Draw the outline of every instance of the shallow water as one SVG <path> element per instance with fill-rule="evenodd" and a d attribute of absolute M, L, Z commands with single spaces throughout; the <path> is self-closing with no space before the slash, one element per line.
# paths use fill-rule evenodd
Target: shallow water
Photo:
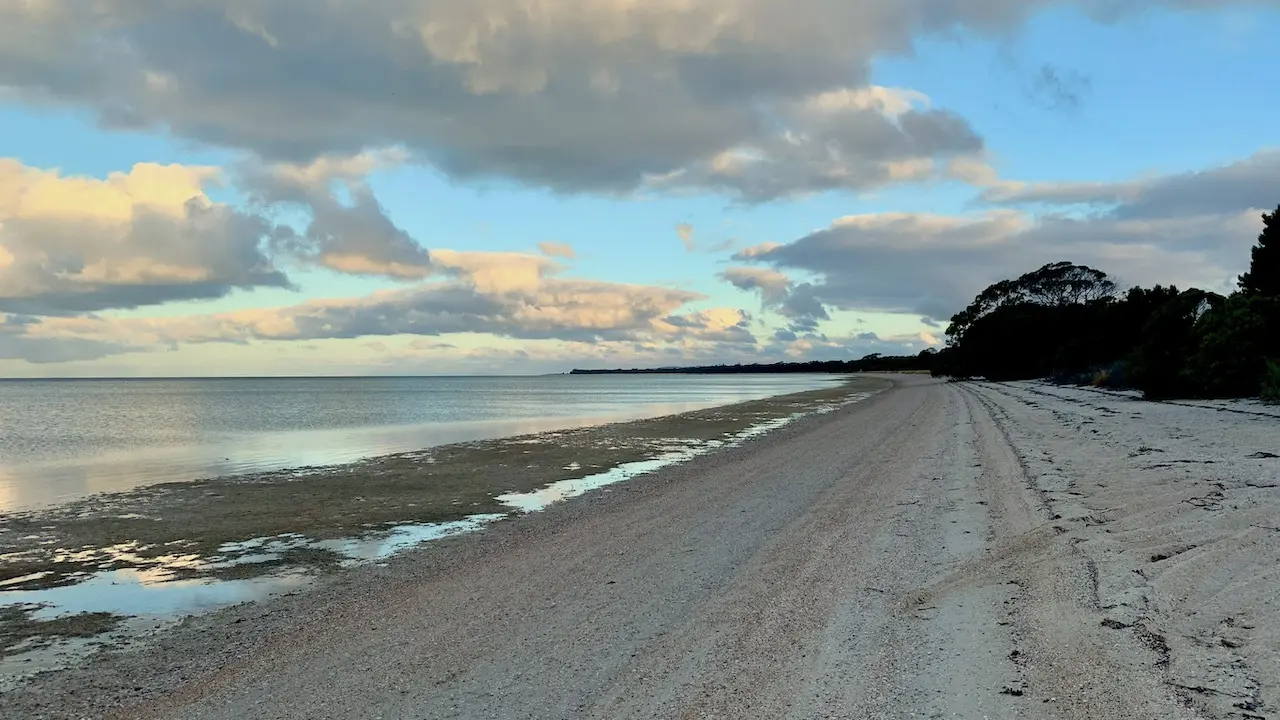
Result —
<path fill-rule="evenodd" d="M 107 612 L 170 618 L 234 604 L 301 587 L 309 581 L 303 572 L 287 572 L 243 580 L 173 580 L 175 570 L 274 561 L 287 551 L 306 547 L 333 551 L 341 557 L 343 566 L 380 561 L 429 541 L 474 531 L 507 518 L 506 514 L 477 514 L 453 522 L 396 525 L 361 537 L 318 541 L 294 534 L 227 543 L 218 548 L 218 555 L 206 558 L 177 554 L 156 559 L 153 568 L 96 572 L 75 585 L 40 590 L 6 591 L 0 587 L 0 604 L 40 605 L 39 618 L 82 612 Z M 507 494 L 496 498 L 506 506 L 522 512 L 538 512 L 553 504 L 675 464 L 724 447 L 730 447 L 782 427 L 807 414 L 828 412 L 841 405 L 865 399 L 866 393 L 853 394 L 838 404 L 826 405 L 759 423 L 723 440 L 694 442 L 673 438 L 657 456 L 601 471 L 569 466 L 579 476 L 556 482 L 532 492 Z M 134 550 L 128 544 L 117 547 L 78 551 L 87 557 L 126 556 Z M 67 551 L 67 559 L 77 554 Z"/>
<path fill-rule="evenodd" d="M 311 580 L 301 573 L 283 574 L 243 580 L 173 580 L 169 574 L 161 570 L 124 569 L 99 573 L 82 582 L 64 587 L 25 591 L 9 591 L 0 596 L 4 604 L 40 605 L 33 617 L 47 619 L 62 615 L 89 612 L 109 612 L 122 615 L 136 615 L 168 618 L 206 611 L 255 599 L 305 586 Z"/>
<path fill-rule="evenodd" d="M 479 514 L 451 522 L 397 525 L 357 538 L 317 541 L 295 534 L 225 543 L 209 558 L 177 553 L 156 559 L 156 564 L 146 568 L 91 572 L 75 585 L 46 589 L 18 591 L 0 589 L 0 605 L 23 605 L 33 609 L 32 618 L 40 620 L 76 613 L 108 612 L 127 617 L 122 627 L 100 638 L 63 640 L 0 660 L 0 693 L 27 675 L 72 664 L 106 641 L 129 641 L 182 617 L 306 588 L 315 578 L 303 568 L 287 568 L 249 579 L 175 579 L 176 570 L 220 567 L 280 560 L 284 552 L 302 548 L 324 549 L 337 553 L 343 566 L 378 563 L 396 554 L 435 539 L 478 530 L 511 516 L 506 514 Z M 554 483 L 533 492 L 508 494 L 497 498 L 513 510 L 536 513 L 556 503 L 728 446 L 733 446 L 786 425 L 807 414 L 821 414 L 868 397 L 871 393 L 854 393 L 837 402 L 811 405 L 795 412 L 758 423 L 724 439 L 705 441 L 676 438 L 657 441 L 655 457 L 599 471 L 572 461 L 565 469 L 578 476 Z M 129 555 L 136 551 L 135 543 L 106 548 L 60 551 L 67 556 L 83 555 L 90 560 Z"/>
<path fill-rule="evenodd" d="M 839 378 L 819 375 L 734 375 L 730 376 L 622 375 L 465 378 L 187 379 L 168 380 L 0 380 L 0 512 L 39 507 L 106 491 L 117 491 L 154 483 L 345 462 L 444 444 L 670 414 L 827 386 Z"/>

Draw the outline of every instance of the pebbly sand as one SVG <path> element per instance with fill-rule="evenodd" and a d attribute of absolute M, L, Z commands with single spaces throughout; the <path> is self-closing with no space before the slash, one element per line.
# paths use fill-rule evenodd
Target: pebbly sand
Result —
<path fill-rule="evenodd" d="M 196 617 L 129 650 L 101 653 L 81 667 L 42 675 L 0 698 L 0 716 L 30 718 L 952 718 L 1269 718 L 1280 710 L 1280 417 L 1256 407 L 1152 404 L 1117 395 L 1037 384 L 950 384 L 912 375 L 897 378 L 898 387 L 826 415 L 808 417 L 767 435 L 466 536 L 444 539 L 387 563 L 340 572 L 313 590 Z"/>

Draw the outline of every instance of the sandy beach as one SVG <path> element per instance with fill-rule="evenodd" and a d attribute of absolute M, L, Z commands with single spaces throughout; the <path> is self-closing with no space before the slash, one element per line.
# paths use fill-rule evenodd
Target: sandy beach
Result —
<path fill-rule="evenodd" d="M 1280 707 L 1280 412 L 1257 405 L 1148 404 L 1122 395 L 1033 383 L 947 383 L 920 376 L 897 376 L 894 388 L 829 413 L 808 416 L 762 436 L 473 533 L 440 540 L 386 562 L 338 572 L 313 589 L 197 617 L 126 650 L 100 653 L 79 667 L 45 674 L 0 697 L 0 716 L 19 718 L 995 718 L 1268 718 Z"/>

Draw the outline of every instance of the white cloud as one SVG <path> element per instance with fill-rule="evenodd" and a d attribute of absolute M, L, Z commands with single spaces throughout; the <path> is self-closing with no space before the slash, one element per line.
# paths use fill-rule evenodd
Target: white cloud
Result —
<path fill-rule="evenodd" d="M 566 259 L 572 259 L 576 258 L 576 253 L 573 247 L 565 243 L 547 242 L 542 242 L 538 244 L 539 251 L 544 255 L 548 257 L 556 257 Z"/>
<path fill-rule="evenodd" d="M 55 314 L 155 304 L 172 300 L 222 297 L 233 289 L 288 285 L 288 280 L 267 255 L 266 247 L 282 230 L 263 218 L 210 200 L 204 188 L 220 178 L 217 168 L 140 164 L 102 179 L 64 175 L 58 171 L 32 168 L 12 159 L 0 159 L 0 312 Z"/>
<path fill-rule="evenodd" d="M 430 254 L 436 266 L 447 274 L 465 279 L 483 293 L 499 293 L 521 291 L 536 292 L 546 277 L 561 270 L 562 266 L 546 257 L 512 253 L 442 250 L 433 250 Z"/>
<path fill-rule="evenodd" d="M 99 315 L 33 318 L 0 315 L 0 326 L 6 330 L 4 350 L 9 357 L 56 358 L 59 343 L 67 355 L 108 354 L 203 343 L 242 343 L 388 337 L 400 335 L 439 336 L 457 334 L 482 334 L 522 340 L 556 340 L 581 343 L 634 342 L 672 345 L 717 343 L 755 344 L 745 312 L 730 308 L 685 311 L 685 305 L 706 298 L 691 292 L 669 288 L 550 277 L 555 264 L 539 256 L 434 250 L 437 266 L 457 278 L 352 298 L 318 299 L 287 307 L 179 317 L 111 319 Z"/>

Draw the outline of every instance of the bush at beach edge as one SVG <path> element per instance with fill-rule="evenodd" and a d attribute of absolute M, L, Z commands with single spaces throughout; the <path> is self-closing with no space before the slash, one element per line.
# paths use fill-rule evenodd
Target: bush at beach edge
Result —
<path fill-rule="evenodd" d="M 1267 359 L 1267 373 L 1263 382 L 1261 393 L 1261 397 L 1263 401 L 1269 404 L 1280 404 L 1280 360 Z"/>

